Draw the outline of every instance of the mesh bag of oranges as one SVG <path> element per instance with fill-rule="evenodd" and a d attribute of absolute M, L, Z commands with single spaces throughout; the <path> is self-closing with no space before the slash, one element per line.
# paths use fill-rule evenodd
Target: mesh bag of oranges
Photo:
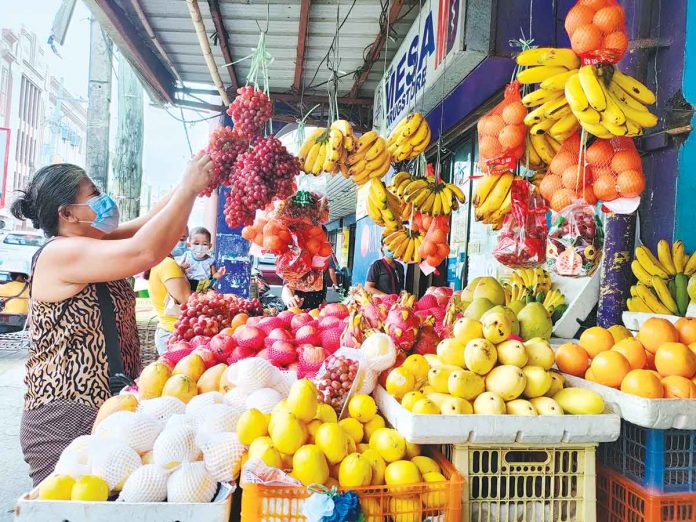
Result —
<path fill-rule="evenodd" d="M 579 133 L 575 133 L 562 144 L 550 163 L 546 173 L 539 186 L 541 194 L 555 212 L 559 212 L 576 201 L 583 200 L 593 206 L 597 201 L 591 186 L 591 172 L 585 168 L 584 156 L 581 152 L 581 139 Z"/>
<path fill-rule="evenodd" d="M 527 129 L 524 123 L 524 119 L 527 114 L 527 108 L 522 104 L 520 90 L 521 86 L 520 82 L 512 82 L 506 87 L 503 100 L 488 113 L 480 119 L 477 125 L 480 162 L 479 167 L 486 174 L 498 174 L 513 169 L 524 154 Z"/>
<path fill-rule="evenodd" d="M 511 209 L 504 219 L 502 228 L 493 255 L 500 263 L 511 268 L 534 267 L 539 266 L 545 262 L 546 256 L 546 242 L 548 231 L 546 218 L 547 206 L 534 185 L 523 179 L 512 181 L 511 192 Z"/>
<path fill-rule="evenodd" d="M 552 227 L 548 235 L 546 250 L 546 261 L 547 269 L 556 273 L 561 276 L 572 277 L 583 277 L 591 275 L 599 264 L 603 240 L 603 232 L 601 223 L 595 213 L 594 207 L 582 201 L 578 201 L 564 208 L 561 212 L 552 214 Z"/>
<path fill-rule="evenodd" d="M 433 269 L 437 267 L 446 259 L 449 254 L 450 250 L 448 239 L 449 227 L 449 216 L 423 216 L 422 220 L 429 221 L 429 225 L 426 231 L 424 239 L 419 248 L 420 254 L 425 263 Z"/>
<path fill-rule="evenodd" d="M 628 46 L 628 40 L 625 21 L 625 14 L 623 9 L 616 0 L 578 0 L 568 13 L 565 20 L 565 28 L 569 36 L 572 50 L 579 56 L 584 64 L 607 63 L 617 63 L 624 55 Z"/>
<path fill-rule="evenodd" d="M 632 139 L 624 137 L 617 137 L 610 140 L 598 139 L 588 146 L 585 153 L 586 166 L 591 170 L 592 187 L 595 198 L 601 201 L 608 202 L 620 198 L 635 198 L 640 196 L 646 186 L 646 179 L 643 171 L 641 159 Z"/>

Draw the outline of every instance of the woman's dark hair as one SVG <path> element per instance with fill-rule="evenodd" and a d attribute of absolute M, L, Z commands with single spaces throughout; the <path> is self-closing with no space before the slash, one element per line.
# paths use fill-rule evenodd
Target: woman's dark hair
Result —
<path fill-rule="evenodd" d="M 11 214 L 19 220 L 30 220 L 35 228 L 43 230 L 46 236 L 51 237 L 58 234 L 59 208 L 65 205 L 74 203 L 77 197 L 80 183 L 88 175 L 81 167 L 71 164 L 62 163 L 47 166 L 38 170 L 25 188 L 11 205 Z"/>
<path fill-rule="evenodd" d="M 189 236 L 191 238 L 195 235 L 203 235 L 207 237 L 208 242 L 211 242 L 211 238 L 212 238 L 210 231 L 204 227 L 195 227 L 190 231 Z"/>

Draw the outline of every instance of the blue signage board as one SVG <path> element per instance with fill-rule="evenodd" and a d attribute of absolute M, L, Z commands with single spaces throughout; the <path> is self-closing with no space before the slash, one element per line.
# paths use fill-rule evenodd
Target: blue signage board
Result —
<path fill-rule="evenodd" d="M 250 242 L 241 237 L 241 228 L 230 229 L 225 221 L 224 212 L 224 207 L 226 196 L 230 189 L 222 186 L 218 191 L 218 203 L 215 247 L 216 267 L 225 266 L 226 274 L 215 284 L 215 289 L 222 293 L 229 293 L 248 298 L 250 290 L 251 260 L 249 254 Z"/>

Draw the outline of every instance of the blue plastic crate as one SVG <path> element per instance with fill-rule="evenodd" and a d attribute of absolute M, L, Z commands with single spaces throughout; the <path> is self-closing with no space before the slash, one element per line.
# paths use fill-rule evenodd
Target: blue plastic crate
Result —
<path fill-rule="evenodd" d="M 616 442 L 600 444 L 597 453 L 598 461 L 611 468 L 650 491 L 657 493 L 696 493 L 696 430 L 681 430 L 675 429 L 661 430 L 641 427 L 622 420 L 620 437 Z"/>

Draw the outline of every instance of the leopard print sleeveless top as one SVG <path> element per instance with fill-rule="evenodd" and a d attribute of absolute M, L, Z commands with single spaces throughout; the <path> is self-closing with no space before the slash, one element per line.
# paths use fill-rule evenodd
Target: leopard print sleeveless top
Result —
<path fill-rule="evenodd" d="M 75 401 L 98 409 L 110 395 L 105 337 L 102 332 L 101 314 L 95 284 L 89 284 L 76 295 L 60 302 L 48 303 L 31 299 L 29 329 L 30 346 L 25 379 L 27 390 L 25 397 L 25 410 L 31 410 L 58 400 Z M 125 373 L 134 380 L 140 374 L 140 359 L 139 342 L 135 314 L 135 294 L 126 279 L 107 283 L 114 305 L 122 359 Z"/>

